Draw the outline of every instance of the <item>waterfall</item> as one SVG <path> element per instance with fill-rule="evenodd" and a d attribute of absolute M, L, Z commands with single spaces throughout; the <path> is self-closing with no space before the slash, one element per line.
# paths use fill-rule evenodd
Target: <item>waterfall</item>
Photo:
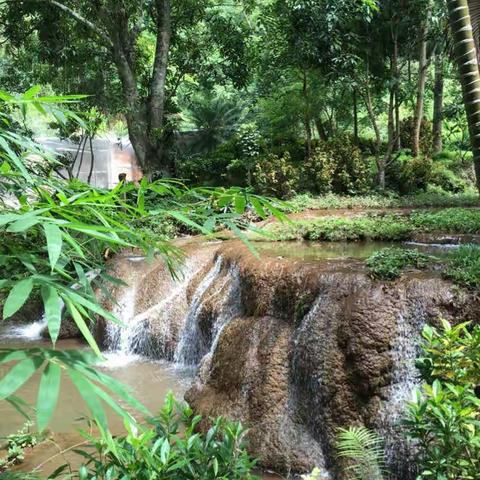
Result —
<path fill-rule="evenodd" d="M 192 257 L 185 264 L 179 280 L 172 280 L 166 288 L 163 284 L 161 291 L 157 284 L 151 294 L 160 296 L 159 302 L 139 312 L 138 297 L 141 292 L 143 279 L 139 278 L 129 286 L 121 290 L 112 313 L 119 319 L 119 323 L 107 322 L 105 328 L 105 343 L 108 350 L 106 356 L 109 364 L 116 366 L 124 364 L 136 359 L 139 355 L 157 359 L 172 360 L 177 366 L 184 367 L 197 366 L 204 357 L 216 347 L 221 331 L 229 321 L 239 315 L 241 310 L 240 301 L 240 280 L 236 267 L 224 267 L 221 256 L 217 258 L 212 266 L 198 283 L 198 276 L 205 264 Z M 187 299 L 188 288 L 194 286 L 190 300 Z M 163 269 L 158 275 L 164 274 Z"/>
<path fill-rule="evenodd" d="M 240 279 L 235 266 L 230 266 L 222 277 L 222 258 L 218 257 L 214 265 L 199 285 L 192 300 L 181 337 L 175 352 L 174 360 L 177 365 L 189 366 L 198 365 L 204 357 L 215 349 L 222 330 L 232 319 L 240 315 L 241 311 L 240 292 Z M 206 320 L 207 325 L 202 325 L 202 308 L 208 300 L 214 303 L 214 312 L 209 312 L 209 315 L 214 317 Z M 208 295 L 210 287 L 214 287 L 210 296 Z"/>
<path fill-rule="evenodd" d="M 15 325 L 8 327 L 0 333 L 2 338 L 16 338 L 28 341 L 34 341 L 44 339 L 43 334 L 48 326 L 45 314 L 42 314 L 40 319 L 25 325 Z M 91 281 L 99 275 L 100 271 L 98 270 L 87 271 L 86 275 L 87 280 Z M 69 287 L 73 290 L 79 290 L 83 285 L 79 283 L 75 283 Z M 64 302 L 60 298 L 61 312 L 63 313 L 65 306 Z"/>
<path fill-rule="evenodd" d="M 412 449 L 405 440 L 405 436 L 400 422 L 405 418 L 408 400 L 412 397 L 412 393 L 419 383 L 418 372 L 415 365 L 415 361 L 419 353 L 419 340 L 424 322 L 411 322 L 400 313 L 397 320 L 397 333 L 394 346 L 391 352 L 394 367 L 392 381 L 387 389 L 386 396 L 387 400 L 383 403 L 380 415 L 380 434 L 385 440 L 385 451 L 387 464 L 391 470 L 399 474 L 403 478 L 415 478 L 413 455 Z"/>

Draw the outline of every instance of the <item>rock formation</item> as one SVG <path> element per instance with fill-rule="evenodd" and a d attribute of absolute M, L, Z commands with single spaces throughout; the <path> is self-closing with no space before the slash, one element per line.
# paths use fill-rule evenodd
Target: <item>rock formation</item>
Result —
<path fill-rule="evenodd" d="M 311 262 L 269 257 L 256 258 L 240 243 L 228 242 L 223 246 L 197 247 L 191 250 L 189 273 L 179 284 L 165 279 L 165 268 L 158 265 L 145 268 L 117 265 L 118 274 L 125 267 L 134 281 L 134 294 L 128 297 L 131 304 L 130 315 L 144 323 L 141 337 L 156 346 L 148 354 L 175 360 L 180 363 L 198 365 L 197 375 L 185 398 L 196 411 L 205 417 L 221 415 L 240 420 L 249 428 L 250 447 L 262 465 L 278 470 L 308 471 L 315 465 L 327 472 L 335 473 L 334 443 L 338 427 L 364 424 L 379 431 L 386 438 L 389 465 L 403 478 L 411 478 L 405 455 L 409 454 L 397 430 L 404 410 L 405 402 L 416 382 L 415 360 L 421 329 L 425 323 L 435 324 L 440 317 L 457 321 L 465 319 L 478 320 L 478 302 L 474 296 L 455 287 L 432 272 L 407 274 L 394 283 L 370 280 L 359 261 L 333 260 Z M 135 348 L 144 350 L 140 340 Z"/>

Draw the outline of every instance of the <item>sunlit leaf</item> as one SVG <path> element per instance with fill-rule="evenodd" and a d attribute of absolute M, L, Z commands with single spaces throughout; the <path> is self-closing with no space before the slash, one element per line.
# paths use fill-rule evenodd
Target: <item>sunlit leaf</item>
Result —
<path fill-rule="evenodd" d="M 29 297 L 32 291 L 33 287 L 33 281 L 31 277 L 30 277 L 15 284 L 12 289 L 11 289 L 3 307 L 3 319 L 7 319 L 16 313 L 25 303 Z"/>
<path fill-rule="evenodd" d="M 62 368 L 57 364 L 53 362 L 49 362 L 43 372 L 42 375 L 39 387 L 36 409 L 37 417 L 37 426 L 39 431 L 43 431 L 49 423 L 55 409 L 58 399 L 60 388 Z"/>

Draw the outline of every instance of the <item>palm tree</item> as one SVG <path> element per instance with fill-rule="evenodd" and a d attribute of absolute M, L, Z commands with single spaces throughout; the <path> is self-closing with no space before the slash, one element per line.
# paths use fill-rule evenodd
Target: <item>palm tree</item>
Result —
<path fill-rule="evenodd" d="M 197 95 L 189 107 L 186 117 L 195 128 L 197 133 L 196 138 L 192 146 L 193 151 L 199 153 L 204 153 L 213 151 L 221 144 L 232 136 L 241 122 L 244 116 L 244 111 L 243 106 L 237 102 L 221 96 L 214 96 L 211 94 Z"/>
<path fill-rule="evenodd" d="M 456 58 L 458 65 L 468 123 L 476 177 L 477 187 L 480 192 L 480 83 L 479 60 L 479 38 L 480 16 L 480 5 L 478 0 L 447 0 L 450 24 L 454 41 Z"/>

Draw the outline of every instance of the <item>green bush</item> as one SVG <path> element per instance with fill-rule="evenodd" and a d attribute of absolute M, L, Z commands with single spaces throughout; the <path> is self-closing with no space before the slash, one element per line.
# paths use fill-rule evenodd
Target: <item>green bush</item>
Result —
<path fill-rule="evenodd" d="M 432 178 L 433 161 L 429 158 L 424 156 L 413 157 L 407 153 L 403 152 L 389 168 L 388 173 L 388 183 L 390 187 L 396 189 L 402 194 L 414 193 L 420 191 L 426 191 L 429 184 Z"/>
<path fill-rule="evenodd" d="M 370 170 L 367 161 L 363 158 L 360 150 L 354 143 L 350 136 L 340 135 L 329 141 L 319 145 L 319 148 L 325 152 L 331 163 L 335 168 L 332 177 L 331 183 L 333 192 L 347 194 L 356 194 L 365 193 L 370 187 Z"/>
<path fill-rule="evenodd" d="M 223 418 L 217 418 L 210 429 L 205 433 L 196 432 L 202 417 L 195 416 L 189 406 L 175 401 L 172 394 L 169 394 L 158 416 L 151 421 L 151 428 L 126 423 L 128 434 L 123 437 L 114 437 L 108 432 L 103 432 L 100 438 L 90 438 L 95 451 L 87 450 L 82 453 L 88 460 L 87 464 L 81 467 L 78 473 L 79 480 L 121 480 L 125 479 L 146 480 L 154 479 L 159 480 L 195 479 L 211 480 L 215 479 L 244 480 L 255 479 L 251 472 L 255 463 L 245 449 L 245 431 L 239 423 L 229 421 Z"/>
<path fill-rule="evenodd" d="M 227 172 L 227 168 L 239 155 L 237 145 L 234 138 L 224 143 L 212 152 L 207 153 L 203 155 L 196 155 L 184 158 L 178 161 L 176 166 L 177 170 L 177 175 L 181 178 L 195 185 L 211 186 L 226 185 L 230 184 Z"/>
<path fill-rule="evenodd" d="M 367 217 L 339 218 L 331 217 L 321 218 L 309 221 L 302 221 L 280 224 L 276 224 L 271 227 L 271 233 L 273 238 L 277 240 L 295 240 L 302 239 L 316 241 L 347 241 L 370 240 L 401 240 L 408 239 L 411 235 L 413 230 L 407 221 L 401 217 L 393 215 L 387 215 L 380 217 Z"/>
<path fill-rule="evenodd" d="M 449 233 L 456 233 L 473 234 L 480 233 L 480 212 L 475 209 L 453 208 L 449 208 L 436 212 L 413 212 L 410 216 L 410 220 L 415 228 L 424 231 L 439 231 Z"/>
<path fill-rule="evenodd" d="M 480 288 L 480 246 L 474 245 L 467 245 L 461 247 L 450 255 L 449 261 L 444 271 L 444 275 L 448 278 L 452 279 L 455 283 L 472 288 Z"/>
<path fill-rule="evenodd" d="M 408 268 L 424 269 L 430 264 L 433 258 L 418 251 L 404 248 L 393 247 L 383 249 L 374 253 L 367 259 L 366 263 L 370 273 L 374 278 L 393 279 L 400 277 L 402 271 Z"/>
<path fill-rule="evenodd" d="M 316 194 L 323 194 L 331 192 L 333 179 L 336 169 L 335 161 L 333 157 L 323 150 L 317 147 L 309 159 L 308 159 L 302 164 L 301 171 L 301 184 L 303 189 Z"/>
<path fill-rule="evenodd" d="M 280 156 L 269 154 L 264 156 L 260 156 L 256 161 L 252 176 L 252 182 L 258 193 L 270 195 L 280 198 L 288 198 L 293 196 L 298 186 L 299 178 L 298 171 L 290 161 L 290 154 L 287 152 Z"/>
<path fill-rule="evenodd" d="M 420 152 L 426 155 L 431 154 L 433 138 L 432 123 L 428 120 L 424 118 L 421 123 L 420 136 Z M 400 126 L 400 139 L 402 148 L 412 149 L 413 142 L 414 118 L 412 117 L 408 117 L 401 121 Z"/>
<path fill-rule="evenodd" d="M 27 422 L 22 429 L 17 432 L 6 437 L 6 444 L 1 448 L 6 450 L 6 455 L 2 458 L 0 458 L 0 471 L 16 464 L 21 463 L 24 459 L 24 450 L 27 448 L 33 447 L 44 438 L 40 435 L 32 433 L 31 429 L 33 425 L 31 422 Z"/>
<path fill-rule="evenodd" d="M 419 479 L 450 480 L 477 479 L 480 466 L 480 424 L 479 420 L 480 400 L 475 392 L 480 382 L 480 326 L 471 327 L 467 324 L 462 324 L 452 327 L 447 321 L 442 321 L 442 330 L 426 326 L 423 332 L 423 357 L 418 360 L 417 364 L 425 382 L 420 390 L 416 390 L 414 401 L 409 404 L 408 416 L 405 422 L 409 436 L 414 440 L 418 450 Z"/>

